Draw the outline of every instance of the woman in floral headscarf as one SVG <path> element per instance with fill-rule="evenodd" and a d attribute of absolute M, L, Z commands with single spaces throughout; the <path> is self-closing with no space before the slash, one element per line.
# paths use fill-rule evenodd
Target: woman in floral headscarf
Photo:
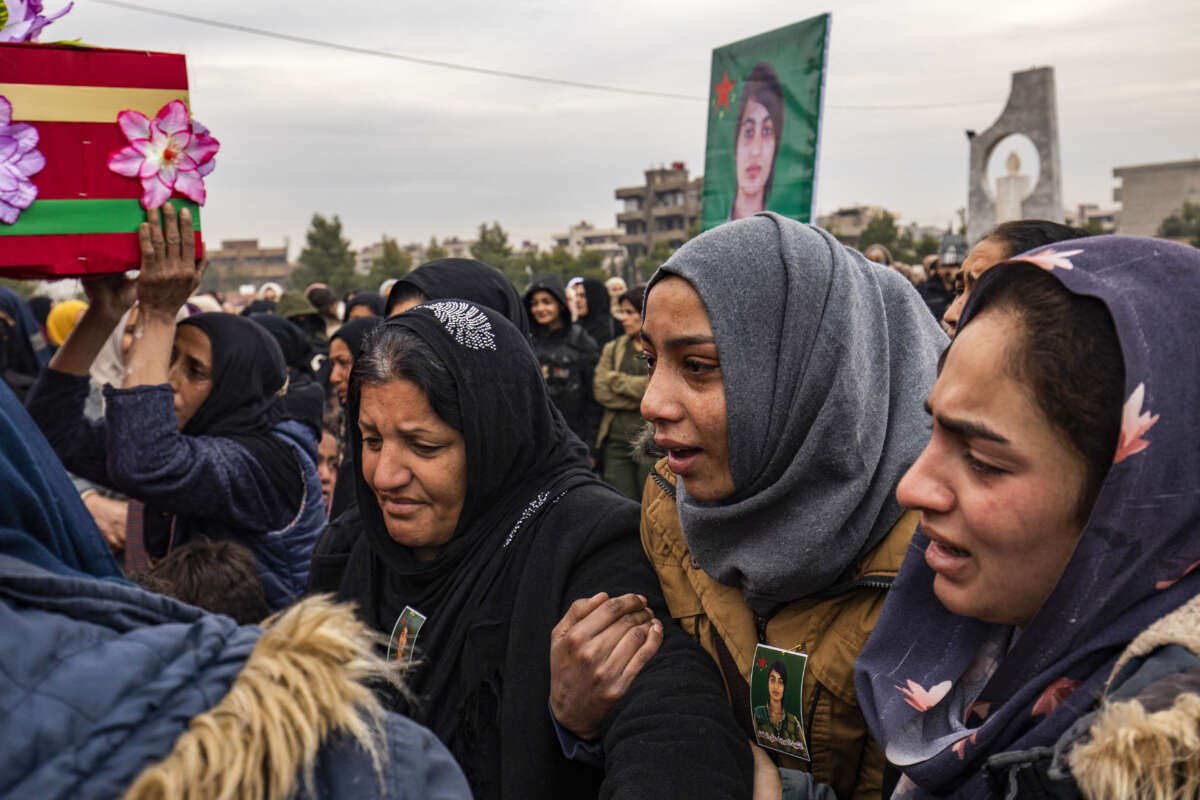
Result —
<path fill-rule="evenodd" d="M 1200 251 L 1162 241 L 1127 237 L 1098 237 L 1031 252 L 990 270 L 976 285 L 927 404 L 933 419 L 933 439 L 896 489 L 901 503 L 921 512 L 921 525 L 872 636 L 856 664 L 856 687 L 868 723 L 901 777 L 892 797 L 988 796 L 989 787 L 1005 796 L 1159 797 L 1194 797 L 1200 786 L 1195 734 L 1200 716 L 1200 537 L 1196 537 L 1200 510 L 1200 435 L 1194 421 L 1200 402 L 1200 354 L 1190 341 L 1200 322 Z"/>

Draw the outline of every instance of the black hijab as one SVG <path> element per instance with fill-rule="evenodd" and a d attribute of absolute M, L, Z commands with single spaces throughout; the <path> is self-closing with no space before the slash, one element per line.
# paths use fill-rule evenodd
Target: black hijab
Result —
<path fill-rule="evenodd" d="M 547 274 L 536 277 L 526 291 L 522 299 L 522 310 L 526 316 L 527 324 L 534 338 L 544 338 L 567 337 L 573 324 L 564 286 L 558 275 Z M 562 324 L 556 329 L 552 330 L 534 321 L 530 307 L 533 296 L 538 291 L 546 292 L 554 298 L 559 307 L 559 318 Z"/>
<path fill-rule="evenodd" d="M 589 469 L 588 450 L 570 430 L 548 396 L 539 365 L 523 333 L 497 311 L 461 301 L 442 300 L 420 306 L 387 321 L 384 326 L 408 329 L 425 341 L 453 376 L 462 419 L 467 458 L 466 497 L 453 537 L 432 561 L 421 561 L 389 536 L 375 497 L 358 470 L 354 477 L 364 533 L 351 552 L 342 581 L 341 595 L 357 601 L 362 614 L 377 629 L 388 634 L 405 605 L 412 607 L 429 618 L 420 631 L 420 648 L 431 656 L 428 668 L 417 667 L 410 675 L 410 686 L 424 699 L 416 715 L 446 743 L 461 733 L 470 740 L 477 699 L 471 693 L 492 680 L 504 658 L 503 649 L 463 658 L 467 635 L 482 613 L 508 628 L 517 591 L 544 511 L 570 490 L 597 480 Z M 351 451 L 357 461 L 361 457 L 362 439 L 358 427 L 360 392 L 354 386 L 348 398 Z"/>
<path fill-rule="evenodd" d="M 323 420 L 325 396 L 312 371 L 312 362 L 316 352 L 301 327 L 289 319 L 266 313 L 250 314 L 250 319 L 268 332 L 280 347 L 287 368 L 288 378 L 287 392 L 283 399 L 283 418 L 298 420 L 310 426 L 319 438 Z"/>
<path fill-rule="evenodd" d="M 0 287 L 0 310 L 13 320 L 13 327 L 6 326 L 0 341 L 0 368 L 33 378 L 48 361 L 50 357 L 45 340 L 29 307 L 15 292 L 5 287 Z"/>
<path fill-rule="evenodd" d="M 357 502 L 354 486 L 354 476 L 357 471 L 355 457 L 346 445 L 347 439 L 343 433 L 342 441 L 343 454 L 330 508 L 330 518 L 335 519 Z M 358 359 L 365 337 L 384 320 L 377 316 L 357 318 L 346 323 L 333 334 L 330 341 L 340 339 L 344 341 L 353 359 Z"/>
<path fill-rule="evenodd" d="M 195 436 L 219 436 L 233 439 L 246 447 L 260 464 L 271 482 L 290 506 L 299 508 L 304 489 L 295 455 L 287 444 L 270 434 L 270 430 L 286 417 L 283 391 L 287 380 L 287 368 L 278 344 L 265 329 L 246 318 L 219 312 L 206 312 L 179 321 L 180 326 L 190 325 L 199 328 L 209 339 L 212 351 L 212 388 L 209 395 L 181 430 L 183 434 Z"/>
<path fill-rule="evenodd" d="M 383 321 L 380 316 L 358 317 L 345 323 L 331 336 L 330 341 L 340 339 L 344 341 L 353 358 L 357 358 L 367 334 Z"/>
<path fill-rule="evenodd" d="M 352 309 L 358 306 L 368 306 L 374 316 L 382 317 L 384 313 L 384 301 L 381 295 L 377 292 L 364 290 L 356 292 L 347 299 L 344 310 L 343 320 L 350 320 L 350 313 Z"/>
<path fill-rule="evenodd" d="M 260 313 L 273 313 L 276 308 L 276 302 L 265 299 L 256 299 L 249 303 L 241 312 L 241 316 L 247 317 L 253 314 Z"/>
<path fill-rule="evenodd" d="M 476 259 L 443 258 L 422 264 L 395 284 L 388 295 L 387 310 L 389 314 L 408 286 L 417 287 L 430 301 L 451 298 L 460 298 L 500 313 L 527 335 L 529 331 L 527 315 L 520 296 L 509 280 L 498 270 Z"/>
<path fill-rule="evenodd" d="M 586 278 L 582 281 L 588 308 L 587 314 L 578 319 L 577 324 L 584 328 L 595 341 L 597 345 L 602 346 L 623 333 L 623 327 L 611 316 L 611 297 L 602 281 L 592 278 Z"/>

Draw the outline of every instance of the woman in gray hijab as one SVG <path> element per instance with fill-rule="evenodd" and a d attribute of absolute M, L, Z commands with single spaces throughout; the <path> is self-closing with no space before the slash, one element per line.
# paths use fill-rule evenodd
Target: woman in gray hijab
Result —
<path fill-rule="evenodd" d="M 838 797 L 881 796 L 884 758 L 871 740 L 854 692 L 852 664 L 872 629 L 918 520 L 895 501 L 894 487 L 929 439 L 924 403 L 947 340 L 910 284 L 894 271 L 870 262 L 820 229 L 767 212 L 718 227 L 686 243 L 660 268 L 648 285 L 641 335 L 651 375 L 640 411 L 655 428 L 654 442 L 667 453 L 656 465 L 644 492 L 641 531 L 645 552 L 658 573 L 672 617 L 704 645 L 723 674 L 734 710 L 756 750 L 762 780 L 834 792 Z M 561 728 L 587 730 L 588 721 L 570 709 L 601 713 L 606 706 L 589 701 L 614 689 L 602 676 L 622 673 L 634 625 L 598 627 L 584 619 L 571 648 L 552 649 L 552 707 Z M 765 685 L 766 667 L 777 656 L 808 657 L 799 684 L 805 759 L 777 751 L 755 731 L 750 714 Z"/>

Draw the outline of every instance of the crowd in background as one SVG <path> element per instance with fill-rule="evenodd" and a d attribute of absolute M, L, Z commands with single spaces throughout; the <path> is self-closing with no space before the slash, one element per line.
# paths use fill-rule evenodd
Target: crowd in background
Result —
<path fill-rule="evenodd" d="M 55 304 L 0 288 L 0 400 L 0 593 L 12 686 L 0 791 L 23 795 L 233 796 L 530 797 L 1188 797 L 1200 793 L 1200 490 L 1200 445 L 1194 425 L 1200 366 L 1190 340 L 1200 321 L 1200 251 L 1154 239 L 1103 237 L 1039 219 L 1003 223 L 961 256 L 944 252 L 910 268 L 876 245 L 861 255 L 818 228 L 762 212 L 691 239 L 644 284 L 538 275 L 520 292 L 498 271 L 475 259 L 436 259 L 367 292 L 266 284 L 240 309 L 216 293 L 200 293 L 190 217 L 167 206 L 141 229 L 142 271 L 84 281 L 85 299 Z M 761 647 L 807 656 L 801 673 L 760 658 Z"/>

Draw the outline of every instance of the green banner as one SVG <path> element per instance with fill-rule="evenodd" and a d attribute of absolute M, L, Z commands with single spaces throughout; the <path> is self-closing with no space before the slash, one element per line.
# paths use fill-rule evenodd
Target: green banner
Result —
<path fill-rule="evenodd" d="M 0 236 L 130 233 L 136 233 L 141 222 L 146 221 L 147 216 L 138 199 L 54 199 L 50 200 L 37 200 L 21 213 L 16 223 L 12 225 L 0 224 Z M 177 210 L 187 207 L 191 212 L 194 230 L 201 230 L 199 206 L 191 201 L 171 198 L 170 202 Z"/>
<path fill-rule="evenodd" d="M 811 221 L 815 199 L 817 162 L 830 18 L 828 13 L 713 50 L 701 227 L 704 231 L 727 221 L 768 209 L 804 222 Z"/>

